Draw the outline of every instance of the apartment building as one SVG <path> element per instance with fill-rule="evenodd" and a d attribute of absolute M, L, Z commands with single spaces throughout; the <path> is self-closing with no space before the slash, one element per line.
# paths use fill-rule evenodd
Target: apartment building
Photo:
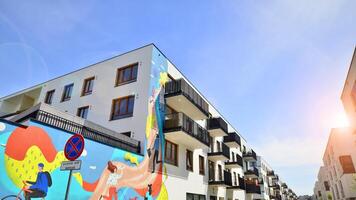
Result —
<path fill-rule="evenodd" d="M 46 112 L 55 115 L 60 112 L 71 116 L 74 121 L 77 117 L 93 122 L 110 137 L 122 140 L 127 140 L 134 144 L 132 151 L 144 157 L 142 163 L 147 159 L 151 161 L 149 165 L 138 164 L 138 168 L 145 168 L 152 180 L 147 177 L 148 192 L 154 199 L 193 199 L 206 200 L 266 199 L 270 197 L 267 177 L 269 177 L 262 160 L 242 136 L 177 68 L 169 60 L 155 45 L 151 44 L 89 66 L 7 96 L 0 99 L 0 115 L 2 119 L 14 123 L 21 123 L 26 125 L 25 116 L 34 116 L 33 111 L 46 104 Z M 137 191 L 147 191 L 139 186 L 131 186 Z M 293 192 L 290 199 L 297 198 Z"/>
<path fill-rule="evenodd" d="M 356 174 L 355 169 L 356 153 L 356 137 L 355 133 L 356 123 L 356 103 L 356 71 L 355 56 L 356 58 L 355 50 L 345 82 L 341 97 L 342 103 L 350 121 L 350 126 L 346 128 L 333 128 L 330 133 L 323 157 L 323 162 L 324 166 L 321 167 L 318 174 L 317 180 L 314 187 L 314 197 L 318 199 L 356 199 Z"/>

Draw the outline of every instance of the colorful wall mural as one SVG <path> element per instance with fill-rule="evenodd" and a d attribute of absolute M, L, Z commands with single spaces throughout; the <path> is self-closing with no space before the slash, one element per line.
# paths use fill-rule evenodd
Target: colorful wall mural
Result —
<path fill-rule="evenodd" d="M 168 194 L 164 183 L 167 177 L 164 165 L 164 137 L 163 133 L 164 111 L 164 91 L 163 86 L 167 80 L 167 59 L 157 50 L 153 47 L 152 58 L 151 77 L 148 104 L 148 113 L 145 133 L 146 137 L 145 146 L 146 151 L 139 155 L 105 145 L 85 138 L 85 148 L 80 158 L 82 165 L 80 170 L 74 171 L 68 198 L 78 200 L 83 199 L 104 199 L 134 200 L 145 199 L 164 200 L 168 199 Z M 53 185 L 48 188 L 46 199 L 64 199 L 69 173 L 69 171 L 60 171 L 61 162 L 66 160 L 63 151 L 65 143 L 73 135 L 63 131 L 31 120 L 28 127 L 22 127 L 0 120 L 0 200 L 9 195 L 16 195 L 23 186 L 23 181 L 36 181 L 38 170 L 38 163 L 44 163 L 44 170 L 50 173 Z"/>

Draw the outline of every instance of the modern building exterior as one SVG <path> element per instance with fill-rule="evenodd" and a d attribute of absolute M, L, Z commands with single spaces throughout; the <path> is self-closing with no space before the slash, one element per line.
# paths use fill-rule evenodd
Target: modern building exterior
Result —
<path fill-rule="evenodd" d="M 349 118 L 350 126 L 345 128 L 333 128 L 330 133 L 327 145 L 324 152 L 323 161 L 324 166 L 321 167 L 318 174 L 318 179 L 315 184 L 314 191 L 314 198 L 319 199 L 356 199 L 356 173 L 355 169 L 356 159 L 356 137 L 355 133 L 356 129 L 356 103 L 356 62 L 355 64 L 356 56 L 355 51 L 351 62 L 342 93 L 341 98 L 345 110 Z"/>
<path fill-rule="evenodd" d="M 145 170 L 133 177 L 125 177 L 126 170 L 122 171 L 125 184 L 132 179 L 147 177 L 137 184 L 120 185 L 119 182 L 116 189 L 121 195 L 124 189 L 131 188 L 138 193 L 134 196 L 131 192 L 127 198 L 140 199 L 149 195 L 155 199 L 167 199 L 180 200 L 184 199 L 215 200 L 270 199 L 296 199 L 295 193 L 289 189 L 285 191 L 285 198 L 281 194 L 281 186 L 277 175 L 271 174 L 273 170 L 268 165 L 252 148 L 242 136 L 174 65 L 165 56 L 155 45 L 151 44 L 92 65 L 7 96 L 0 99 L 0 118 L 9 123 L 16 123 L 29 126 L 32 118 L 41 120 L 39 113 L 47 113 L 46 119 L 52 119 L 60 122 L 54 123 L 50 120 L 43 122 L 71 133 L 83 133 L 81 129 L 70 130 L 64 124 L 75 122 L 105 135 L 104 139 L 96 142 L 106 143 L 113 140 L 117 143 L 108 145 L 142 156 L 136 167 L 121 166 L 130 170 Z M 100 183 L 104 182 L 106 176 L 101 176 L 103 181 L 93 186 L 92 200 L 101 193 L 109 193 L 105 189 L 101 190 Z M 95 135 L 87 134 L 85 138 L 96 140 Z"/>

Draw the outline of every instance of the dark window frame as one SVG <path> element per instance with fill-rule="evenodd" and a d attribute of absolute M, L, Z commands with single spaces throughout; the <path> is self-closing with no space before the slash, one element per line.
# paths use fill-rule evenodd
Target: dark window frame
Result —
<path fill-rule="evenodd" d="M 179 148 L 178 150 L 179 146 L 178 145 L 170 141 L 166 140 L 165 141 L 165 162 L 167 163 L 178 167 L 178 156 L 179 154 L 178 155 Z M 167 155 L 167 144 L 171 146 L 171 151 L 170 153 L 171 157 L 167 157 L 168 153 Z M 175 150 L 174 152 L 173 150 L 173 145 Z"/>
<path fill-rule="evenodd" d="M 188 149 L 186 149 L 186 170 L 193 172 L 194 164 L 193 151 L 191 151 Z M 188 165 L 189 161 L 189 158 L 191 162 L 191 166 Z"/>
<path fill-rule="evenodd" d="M 74 86 L 74 83 L 69 84 L 65 85 L 63 91 L 62 95 L 61 102 L 69 101 L 71 99 Z M 68 91 L 70 87 L 71 89 L 71 90 L 69 93 Z"/>
<path fill-rule="evenodd" d="M 112 100 L 111 110 L 110 117 L 110 121 L 126 118 L 131 117 L 133 116 L 135 100 L 135 96 L 133 95 L 128 95 L 130 96 L 126 96 L 115 99 Z M 126 100 L 126 112 L 124 113 L 120 113 L 120 104 L 122 100 Z M 132 97 L 133 101 L 132 112 L 129 112 L 129 102 Z M 116 106 L 118 106 L 117 113 L 115 111 Z"/>
<path fill-rule="evenodd" d="M 199 174 L 201 175 L 205 175 L 205 157 L 201 155 L 199 155 Z"/>
<path fill-rule="evenodd" d="M 87 116 L 84 117 L 84 115 L 83 117 L 81 111 L 86 110 L 87 110 L 87 114 L 85 115 L 88 115 L 90 106 L 81 106 L 83 107 L 79 107 L 77 110 L 77 116 L 83 118 L 83 119 L 87 119 Z"/>
<path fill-rule="evenodd" d="M 186 199 L 189 199 L 189 196 L 191 199 L 206 200 L 206 196 L 201 194 L 190 193 L 186 193 Z"/>
<path fill-rule="evenodd" d="M 126 84 L 131 83 L 137 81 L 138 74 L 139 62 L 135 62 L 135 63 L 130 64 L 119 68 L 117 69 L 115 81 L 115 87 Z M 127 68 L 131 68 L 130 71 L 130 76 L 129 80 L 124 81 L 121 77 L 126 69 L 129 69 Z M 136 77 L 133 77 L 133 72 L 135 66 L 136 68 Z"/>
<path fill-rule="evenodd" d="M 94 85 L 95 76 L 94 76 L 84 79 L 82 89 L 81 96 L 84 96 L 92 94 Z M 88 83 L 89 83 L 92 82 L 92 88 L 90 91 L 90 86 L 89 88 Z"/>
<path fill-rule="evenodd" d="M 50 90 L 46 92 L 46 97 L 45 95 L 44 103 L 51 105 L 53 100 L 54 92 L 55 94 L 55 89 L 51 90 Z"/>

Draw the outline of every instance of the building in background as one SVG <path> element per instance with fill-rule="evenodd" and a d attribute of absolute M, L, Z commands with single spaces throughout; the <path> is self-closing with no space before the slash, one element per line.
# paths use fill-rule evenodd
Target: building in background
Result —
<path fill-rule="evenodd" d="M 355 169 L 356 159 L 356 88 L 356 50 L 355 50 L 346 79 L 342 93 L 341 98 L 344 108 L 349 118 L 350 126 L 346 128 L 333 128 L 330 133 L 327 145 L 324 152 L 323 161 L 324 166 L 321 167 L 318 174 L 318 179 L 315 184 L 314 191 L 314 198 L 326 200 L 327 199 L 356 199 L 356 173 Z"/>
<path fill-rule="evenodd" d="M 258 156 L 241 135 L 175 66 L 165 56 L 155 45 L 151 44 L 89 66 L 7 96 L 0 99 L 0 114 L 2 119 L 12 123 L 20 123 L 28 126 L 29 119 L 42 117 L 37 113 L 46 113 L 46 122 L 50 125 L 72 133 L 77 132 L 83 134 L 83 129 L 67 128 L 79 121 L 83 124 L 90 124 L 89 128 L 95 128 L 104 132 L 107 138 L 119 139 L 121 143 L 114 147 L 121 149 L 120 145 L 125 144 L 123 148 L 131 148 L 133 152 L 143 156 L 142 161 L 138 162 L 127 157 L 129 161 L 136 163 L 137 168 L 132 166 L 132 170 L 145 169 L 130 179 L 139 179 L 143 176 L 147 177 L 136 185 L 130 184 L 116 188 L 119 193 L 128 188 L 137 192 L 136 197 L 133 193 L 127 194 L 129 198 L 142 197 L 149 195 L 155 199 L 167 199 L 180 200 L 184 199 L 215 200 L 268 199 L 282 199 L 278 175 L 271 176 L 271 169 L 262 158 Z M 289 189 L 284 199 L 296 199 L 296 194 Z M 109 145 L 111 140 L 105 139 L 102 143 Z M 97 195 L 98 189 L 94 190 L 90 194 Z M 95 137 L 95 134 L 90 134 L 84 137 Z M 96 185 L 85 186 L 94 189 Z M 43 107 L 47 108 L 39 112 Z"/>

